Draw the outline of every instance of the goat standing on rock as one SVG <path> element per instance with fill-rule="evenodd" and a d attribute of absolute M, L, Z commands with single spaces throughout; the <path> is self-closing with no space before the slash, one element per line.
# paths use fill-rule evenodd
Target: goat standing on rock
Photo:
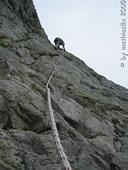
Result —
<path fill-rule="evenodd" d="M 60 38 L 56 37 L 58 38 L 55 38 L 54 42 L 55 44 L 55 48 L 56 50 L 61 49 L 60 46 L 62 46 L 64 51 L 65 51 L 65 45 L 64 41 Z"/>

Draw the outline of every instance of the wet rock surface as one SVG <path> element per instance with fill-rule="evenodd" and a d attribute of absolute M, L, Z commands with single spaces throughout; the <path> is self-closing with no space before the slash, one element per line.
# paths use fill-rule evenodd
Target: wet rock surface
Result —
<path fill-rule="evenodd" d="M 50 85 L 52 96 L 52 103 L 55 115 L 57 126 L 63 146 L 73 170 L 128 170 L 128 90 L 108 80 L 91 69 L 81 60 L 69 53 L 61 50 L 56 51 L 48 39 L 46 34 L 41 26 L 34 7 L 31 0 L 22 1 L 12 0 L 0 1 L 0 88 L 0 170 L 60 170 L 61 168 L 59 160 L 52 135 L 49 114 L 47 104 L 46 83 L 56 63 L 56 72 Z"/>

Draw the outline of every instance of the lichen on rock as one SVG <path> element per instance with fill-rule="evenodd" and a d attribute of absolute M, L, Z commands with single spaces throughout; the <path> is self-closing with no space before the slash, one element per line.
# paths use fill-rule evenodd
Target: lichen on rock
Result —
<path fill-rule="evenodd" d="M 12 40 L 11 39 L 6 33 L 0 32 L 0 46 L 7 47 L 11 46 L 12 44 Z"/>

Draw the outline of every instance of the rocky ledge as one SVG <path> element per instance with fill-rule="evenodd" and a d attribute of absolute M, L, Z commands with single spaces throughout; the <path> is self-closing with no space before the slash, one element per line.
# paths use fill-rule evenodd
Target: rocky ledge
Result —
<path fill-rule="evenodd" d="M 73 170 L 128 170 L 128 90 L 108 80 L 104 77 L 98 74 L 92 69 L 88 67 L 85 63 L 70 53 L 61 50 L 56 51 L 47 36 L 40 24 L 38 17 L 33 4 L 32 0 L 1 0 L 0 3 L 0 87 L 0 170 L 61 170 L 60 163 L 54 142 L 51 129 L 50 120 L 47 104 L 46 83 L 56 63 L 57 70 L 50 85 L 52 96 L 52 103 L 57 126 L 63 146 Z"/>

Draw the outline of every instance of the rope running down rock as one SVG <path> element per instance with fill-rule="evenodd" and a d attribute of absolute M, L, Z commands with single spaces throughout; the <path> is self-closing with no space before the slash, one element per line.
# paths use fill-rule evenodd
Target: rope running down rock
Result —
<path fill-rule="evenodd" d="M 51 102 L 51 94 L 49 86 L 51 79 L 52 81 L 53 76 L 55 73 L 56 69 L 56 65 L 55 65 L 51 75 L 47 83 L 46 87 L 47 91 L 47 95 L 48 105 L 51 122 L 51 125 L 54 139 L 56 147 L 57 147 L 58 153 L 61 160 L 61 165 L 63 170 L 72 170 L 72 169 L 65 153 L 62 145 L 60 139 L 56 124 L 54 115 Z"/>

